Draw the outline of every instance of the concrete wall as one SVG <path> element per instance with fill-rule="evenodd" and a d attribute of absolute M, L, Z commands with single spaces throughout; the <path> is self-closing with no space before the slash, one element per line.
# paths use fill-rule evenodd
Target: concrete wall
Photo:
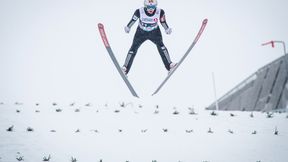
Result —
<path fill-rule="evenodd" d="M 220 110 L 229 110 L 262 111 L 271 111 L 280 110 L 288 108 L 288 54 L 278 59 L 263 67 L 239 84 L 234 88 L 218 100 Z M 206 109 L 212 110 L 216 110 L 215 102 Z"/>

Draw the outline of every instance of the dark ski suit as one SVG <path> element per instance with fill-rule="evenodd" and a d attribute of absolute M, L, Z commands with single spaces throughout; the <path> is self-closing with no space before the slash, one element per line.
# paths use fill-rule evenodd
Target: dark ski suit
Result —
<path fill-rule="evenodd" d="M 162 35 L 160 29 L 158 25 L 158 18 L 154 18 L 155 23 L 153 24 L 145 24 L 145 23 L 141 21 L 141 16 L 140 12 L 148 19 L 150 18 L 148 17 L 153 17 L 156 13 L 157 12 L 161 12 L 156 14 L 161 14 L 160 15 L 160 22 L 162 26 L 163 26 L 165 30 L 169 28 L 166 22 L 164 10 L 156 8 L 152 14 L 148 13 L 145 7 L 138 9 L 135 11 L 133 16 L 129 23 L 128 23 L 127 27 L 131 28 L 134 23 L 139 19 L 139 24 L 135 33 L 132 45 L 127 55 L 124 65 L 127 69 L 126 73 L 128 74 L 129 71 L 133 62 L 135 56 L 136 56 L 138 48 L 140 47 L 142 43 L 148 40 L 152 41 L 157 47 L 158 51 L 167 70 L 170 70 L 170 66 L 171 60 L 167 49 L 164 44 L 162 39 Z M 147 27 L 152 27 L 147 32 Z"/>

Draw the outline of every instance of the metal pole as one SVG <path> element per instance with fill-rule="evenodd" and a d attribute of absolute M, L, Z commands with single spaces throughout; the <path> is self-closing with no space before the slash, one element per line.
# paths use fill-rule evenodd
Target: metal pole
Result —
<path fill-rule="evenodd" d="M 216 87 L 214 74 L 212 71 L 213 88 L 214 92 L 215 102 L 216 110 L 219 110 L 218 99 L 217 98 Z"/>
<path fill-rule="evenodd" d="M 285 42 L 283 41 L 272 41 L 276 43 L 281 43 L 283 45 L 284 53 L 284 57 L 287 53 L 286 54 L 286 49 Z"/>

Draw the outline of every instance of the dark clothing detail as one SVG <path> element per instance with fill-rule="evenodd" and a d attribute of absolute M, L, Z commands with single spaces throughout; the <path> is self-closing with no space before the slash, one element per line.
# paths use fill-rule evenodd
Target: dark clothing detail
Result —
<path fill-rule="evenodd" d="M 127 25 L 130 29 L 136 21 L 140 18 L 140 11 L 138 8 L 134 13 L 132 18 Z M 169 27 L 166 21 L 165 17 L 165 13 L 163 9 L 161 9 L 160 14 L 160 22 L 162 26 L 163 26 L 166 31 L 167 27 L 168 29 Z M 153 16 L 155 14 L 156 10 L 151 14 L 149 14 L 145 9 L 145 14 L 149 16 Z M 135 19 L 136 17 L 137 19 Z"/>
<path fill-rule="evenodd" d="M 127 69 L 126 73 L 128 74 L 132 65 L 134 59 L 137 53 L 138 49 L 142 44 L 144 41 L 148 40 L 152 41 L 157 47 L 159 53 L 164 64 L 166 69 L 169 71 L 170 69 L 170 64 L 172 63 L 167 49 L 164 44 L 162 39 L 162 35 L 159 26 L 158 26 L 154 29 L 150 31 L 146 31 L 142 29 L 138 25 L 133 41 L 132 45 L 127 55 L 124 65 Z M 128 24 L 127 27 L 131 28 L 135 22 L 139 19 L 139 21 L 141 21 L 140 16 L 140 9 L 137 9 L 134 13 L 134 14 L 132 18 Z M 165 30 L 169 28 L 166 22 L 164 9 L 163 11 L 161 8 L 160 13 L 160 20 L 159 20 L 161 24 L 164 28 Z M 151 14 L 149 14 L 145 8 L 144 10 L 146 15 L 150 17 L 153 16 L 156 12 L 156 8 L 155 11 Z"/>
<path fill-rule="evenodd" d="M 130 49 L 126 58 L 124 66 L 127 68 L 127 73 L 128 73 L 130 69 L 139 47 L 141 46 L 141 44 L 147 40 L 149 40 L 153 42 L 157 47 L 159 53 L 164 64 L 166 69 L 169 70 L 170 70 L 170 64 L 171 62 L 168 51 L 164 44 L 163 45 L 162 35 L 160 30 L 159 27 L 156 29 L 152 31 L 148 32 L 143 30 L 139 27 L 138 27 L 133 40 L 133 43 Z"/>

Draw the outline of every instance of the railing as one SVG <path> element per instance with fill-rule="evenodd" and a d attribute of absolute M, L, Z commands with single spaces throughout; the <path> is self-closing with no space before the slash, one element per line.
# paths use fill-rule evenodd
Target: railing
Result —
<path fill-rule="evenodd" d="M 284 55 L 286 56 L 283 56 L 264 66 L 257 70 L 258 71 L 254 73 L 248 77 L 243 81 L 237 85 L 225 94 L 220 98 L 216 101 L 221 104 L 221 102 L 228 98 L 228 97 L 232 95 L 239 90 L 240 90 L 248 84 L 257 79 L 257 74 L 258 74 L 264 70 L 271 67 L 272 65 L 276 64 L 282 60 L 283 59 L 285 63 L 288 59 L 288 55 Z M 216 106 L 215 102 L 213 103 L 208 107 L 210 108 Z M 287 63 L 286 65 L 288 65 Z"/>

